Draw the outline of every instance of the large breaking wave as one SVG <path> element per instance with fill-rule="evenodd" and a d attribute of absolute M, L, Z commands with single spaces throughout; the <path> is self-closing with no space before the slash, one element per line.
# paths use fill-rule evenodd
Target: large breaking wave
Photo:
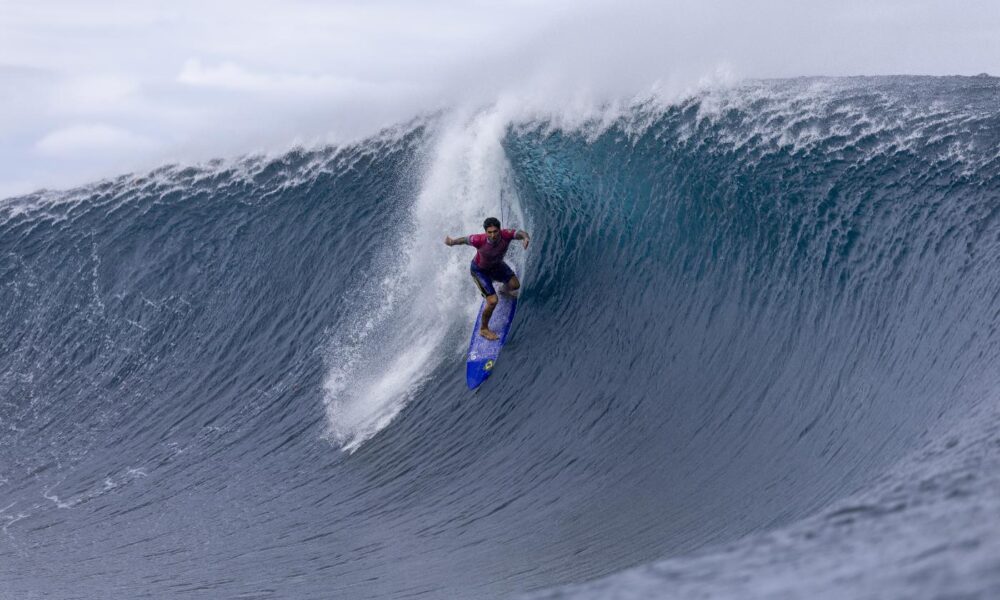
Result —
<path fill-rule="evenodd" d="M 570 128 L 556 117 L 512 120 L 500 109 L 428 117 L 354 145 L 131 175 L 66 192 L 43 192 L 6 201 L 0 209 L 1 360 L 0 379 L 0 590 L 12 597 L 177 597 L 232 598 L 507 597 L 537 591 L 552 597 L 836 595 L 898 596 L 996 590 L 1000 539 L 996 375 L 1000 286 L 1000 95 L 991 78 L 887 78 L 758 82 L 702 93 L 676 103 L 645 102 Z M 533 233 L 534 246 L 511 257 L 526 286 L 513 335 L 490 381 L 474 396 L 465 389 L 462 354 L 478 302 L 466 274 L 469 253 L 442 245 L 443 236 L 470 233 L 491 213 Z M 853 576 L 849 582 L 829 573 L 834 562 Z"/>

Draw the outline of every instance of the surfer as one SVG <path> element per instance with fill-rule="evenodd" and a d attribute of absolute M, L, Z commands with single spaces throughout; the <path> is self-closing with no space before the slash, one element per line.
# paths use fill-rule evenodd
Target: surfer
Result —
<path fill-rule="evenodd" d="M 501 222 L 496 217 L 489 217 L 484 222 L 485 233 L 456 238 L 446 236 L 445 244 L 449 246 L 460 245 L 469 245 L 477 248 L 477 252 L 471 263 L 470 269 L 472 276 L 485 300 L 479 335 L 491 341 L 498 339 L 498 335 L 489 329 L 489 321 L 498 302 L 497 292 L 493 285 L 493 280 L 505 283 L 503 294 L 512 295 L 521 285 L 513 270 L 503 260 L 511 240 L 522 240 L 524 249 L 528 247 L 530 240 L 529 234 L 523 230 L 501 229 Z"/>

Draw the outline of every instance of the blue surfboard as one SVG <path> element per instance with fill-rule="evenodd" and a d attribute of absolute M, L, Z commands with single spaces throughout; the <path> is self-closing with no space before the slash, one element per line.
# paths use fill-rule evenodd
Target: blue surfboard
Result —
<path fill-rule="evenodd" d="M 469 389 L 474 390 L 485 381 L 492 372 L 510 330 L 517 304 L 517 299 L 502 294 L 498 294 L 498 303 L 490 319 L 490 329 L 498 334 L 498 340 L 491 341 L 479 335 L 482 317 L 482 311 L 485 301 L 480 307 L 473 329 L 468 353 L 467 368 L 467 382 Z"/>

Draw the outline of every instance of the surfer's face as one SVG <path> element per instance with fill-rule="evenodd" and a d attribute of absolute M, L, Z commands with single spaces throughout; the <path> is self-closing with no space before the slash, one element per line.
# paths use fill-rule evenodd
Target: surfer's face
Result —
<path fill-rule="evenodd" d="M 491 226 L 485 229 L 489 242 L 494 243 L 499 239 L 500 229 L 494 226 Z"/>

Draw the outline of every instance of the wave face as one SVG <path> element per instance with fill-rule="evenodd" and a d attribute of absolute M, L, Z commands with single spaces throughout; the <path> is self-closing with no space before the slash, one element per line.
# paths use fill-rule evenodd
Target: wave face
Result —
<path fill-rule="evenodd" d="M 0 361 L 0 523 L 0 590 L 11 597 L 500 598 L 538 592 L 547 597 L 751 596 L 839 594 L 845 583 L 816 576 L 834 562 L 856 576 L 855 597 L 998 590 L 1000 422 L 996 393 L 1000 283 L 1000 93 L 990 77 L 764 81 L 705 93 L 669 106 L 648 104 L 579 128 L 558 127 L 555 121 L 510 122 L 497 112 L 429 119 L 351 146 L 192 168 L 173 167 L 73 190 L 9 199 L 0 208 Z M 444 235 L 470 234 L 489 213 L 532 232 L 533 246 L 510 254 L 525 285 L 512 338 L 490 380 L 474 395 L 465 388 L 463 352 L 478 302 L 466 272 L 470 250 L 441 245 Z M 808 577 L 787 573 L 791 561 Z"/>

